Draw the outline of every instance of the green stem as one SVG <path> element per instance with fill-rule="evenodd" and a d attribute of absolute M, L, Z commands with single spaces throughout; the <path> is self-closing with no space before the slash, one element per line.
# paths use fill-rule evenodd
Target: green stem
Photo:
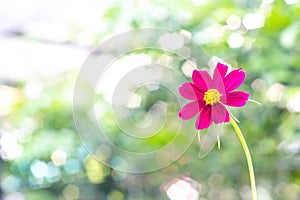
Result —
<path fill-rule="evenodd" d="M 243 148 L 247 161 L 249 172 L 250 181 L 251 185 L 252 196 L 252 200 L 257 200 L 257 195 L 256 191 L 255 178 L 252 161 L 251 157 L 247 144 L 241 131 L 237 124 L 231 116 L 230 118 L 230 122 L 235 130 L 239 138 Z"/>

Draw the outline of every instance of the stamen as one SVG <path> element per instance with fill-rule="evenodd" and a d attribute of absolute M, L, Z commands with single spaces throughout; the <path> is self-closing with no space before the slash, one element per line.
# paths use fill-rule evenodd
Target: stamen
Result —
<path fill-rule="evenodd" d="M 214 89 L 212 89 L 208 90 L 206 93 L 205 91 L 204 98 L 204 99 L 207 105 L 212 105 L 219 102 L 220 101 L 220 97 L 221 95 L 218 90 Z"/>

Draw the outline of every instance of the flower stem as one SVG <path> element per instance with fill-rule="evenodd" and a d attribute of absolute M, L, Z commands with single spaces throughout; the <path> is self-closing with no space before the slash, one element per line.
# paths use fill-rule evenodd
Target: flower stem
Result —
<path fill-rule="evenodd" d="M 250 181 L 251 185 L 252 196 L 252 200 L 257 200 L 257 195 L 256 191 L 255 178 L 253 166 L 251 157 L 247 144 L 241 131 L 237 124 L 231 116 L 230 118 L 230 122 L 235 130 L 239 138 L 243 148 L 247 161 L 249 172 Z"/>

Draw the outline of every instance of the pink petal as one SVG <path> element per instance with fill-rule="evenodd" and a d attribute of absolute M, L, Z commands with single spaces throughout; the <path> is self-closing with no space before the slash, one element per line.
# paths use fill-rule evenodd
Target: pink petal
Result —
<path fill-rule="evenodd" d="M 233 92 L 227 93 L 226 98 L 226 104 L 229 106 L 241 107 L 245 105 L 250 96 L 251 95 L 247 93 L 242 91 L 235 91 Z"/>
<path fill-rule="evenodd" d="M 195 84 L 202 92 L 206 92 L 210 87 L 212 82 L 212 80 L 208 72 L 203 70 L 194 70 L 192 75 L 192 79 Z"/>
<path fill-rule="evenodd" d="M 225 94 L 225 92 L 224 79 L 228 69 L 228 66 L 223 64 L 219 62 L 216 67 L 214 71 L 213 78 L 212 88 L 214 88 L 218 90 L 220 94 Z"/>
<path fill-rule="evenodd" d="M 221 78 L 224 79 L 228 69 L 228 66 L 219 62 L 218 63 L 214 71 L 214 80 L 216 75 L 220 75 Z"/>
<path fill-rule="evenodd" d="M 224 84 L 222 80 L 223 79 L 218 78 L 216 79 L 214 79 L 213 83 L 211 88 L 216 89 L 217 89 L 218 92 L 222 95 L 226 93 Z"/>
<path fill-rule="evenodd" d="M 230 92 L 234 90 L 240 86 L 243 82 L 246 76 L 245 72 L 241 68 L 231 71 L 226 77 L 225 76 L 224 83 L 225 86 L 226 92 Z"/>
<path fill-rule="evenodd" d="M 187 120 L 193 117 L 202 110 L 205 104 L 205 102 L 203 101 L 194 101 L 192 102 L 191 102 L 187 104 L 182 108 L 178 114 L 178 116 L 184 120 Z"/>
<path fill-rule="evenodd" d="M 194 100 L 203 99 L 204 94 L 192 83 L 188 82 L 186 82 L 182 84 L 179 88 L 179 92 L 181 96 L 185 98 L 190 100 Z"/>
<path fill-rule="evenodd" d="M 219 103 L 212 105 L 211 114 L 212 121 L 217 124 L 218 123 L 222 123 L 229 122 L 229 114 L 227 110 L 224 105 L 223 105 Z"/>
<path fill-rule="evenodd" d="M 211 124 L 212 120 L 211 122 L 211 106 L 208 105 L 204 107 L 196 121 L 196 129 L 200 130 L 208 128 Z"/>

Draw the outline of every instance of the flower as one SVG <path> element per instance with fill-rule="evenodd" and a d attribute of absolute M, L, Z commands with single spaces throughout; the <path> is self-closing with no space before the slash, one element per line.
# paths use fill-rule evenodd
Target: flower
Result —
<path fill-rule="evenodd" d="M 243 83 L 246 76 L 245 72 L 240 68 L 234 70 L 227 74 L 228 66 L 222 63 L 218 63 L 215 69 L 212 78 L 207 71 L 203 70 L 194 70 L 192 76 L 193 82 L 186 82 L 181 85 L 179 89 L 180 95 L 185 98 L 192 101 L 183 107 L 178 114 L 181 119 L 186 120 L 190 119 L 196 115 L 196 114 L 200 113 L 196 121 L 196 129 L 200 130 L 208 128 L 213 121 L 216 124 L 229 122 L 230 119 L 228 111 L 226 107 L 227 106 L 241 107 L 245 105 L 250 95 L 243 91 L 233 91 L 236 89 Z"/>

